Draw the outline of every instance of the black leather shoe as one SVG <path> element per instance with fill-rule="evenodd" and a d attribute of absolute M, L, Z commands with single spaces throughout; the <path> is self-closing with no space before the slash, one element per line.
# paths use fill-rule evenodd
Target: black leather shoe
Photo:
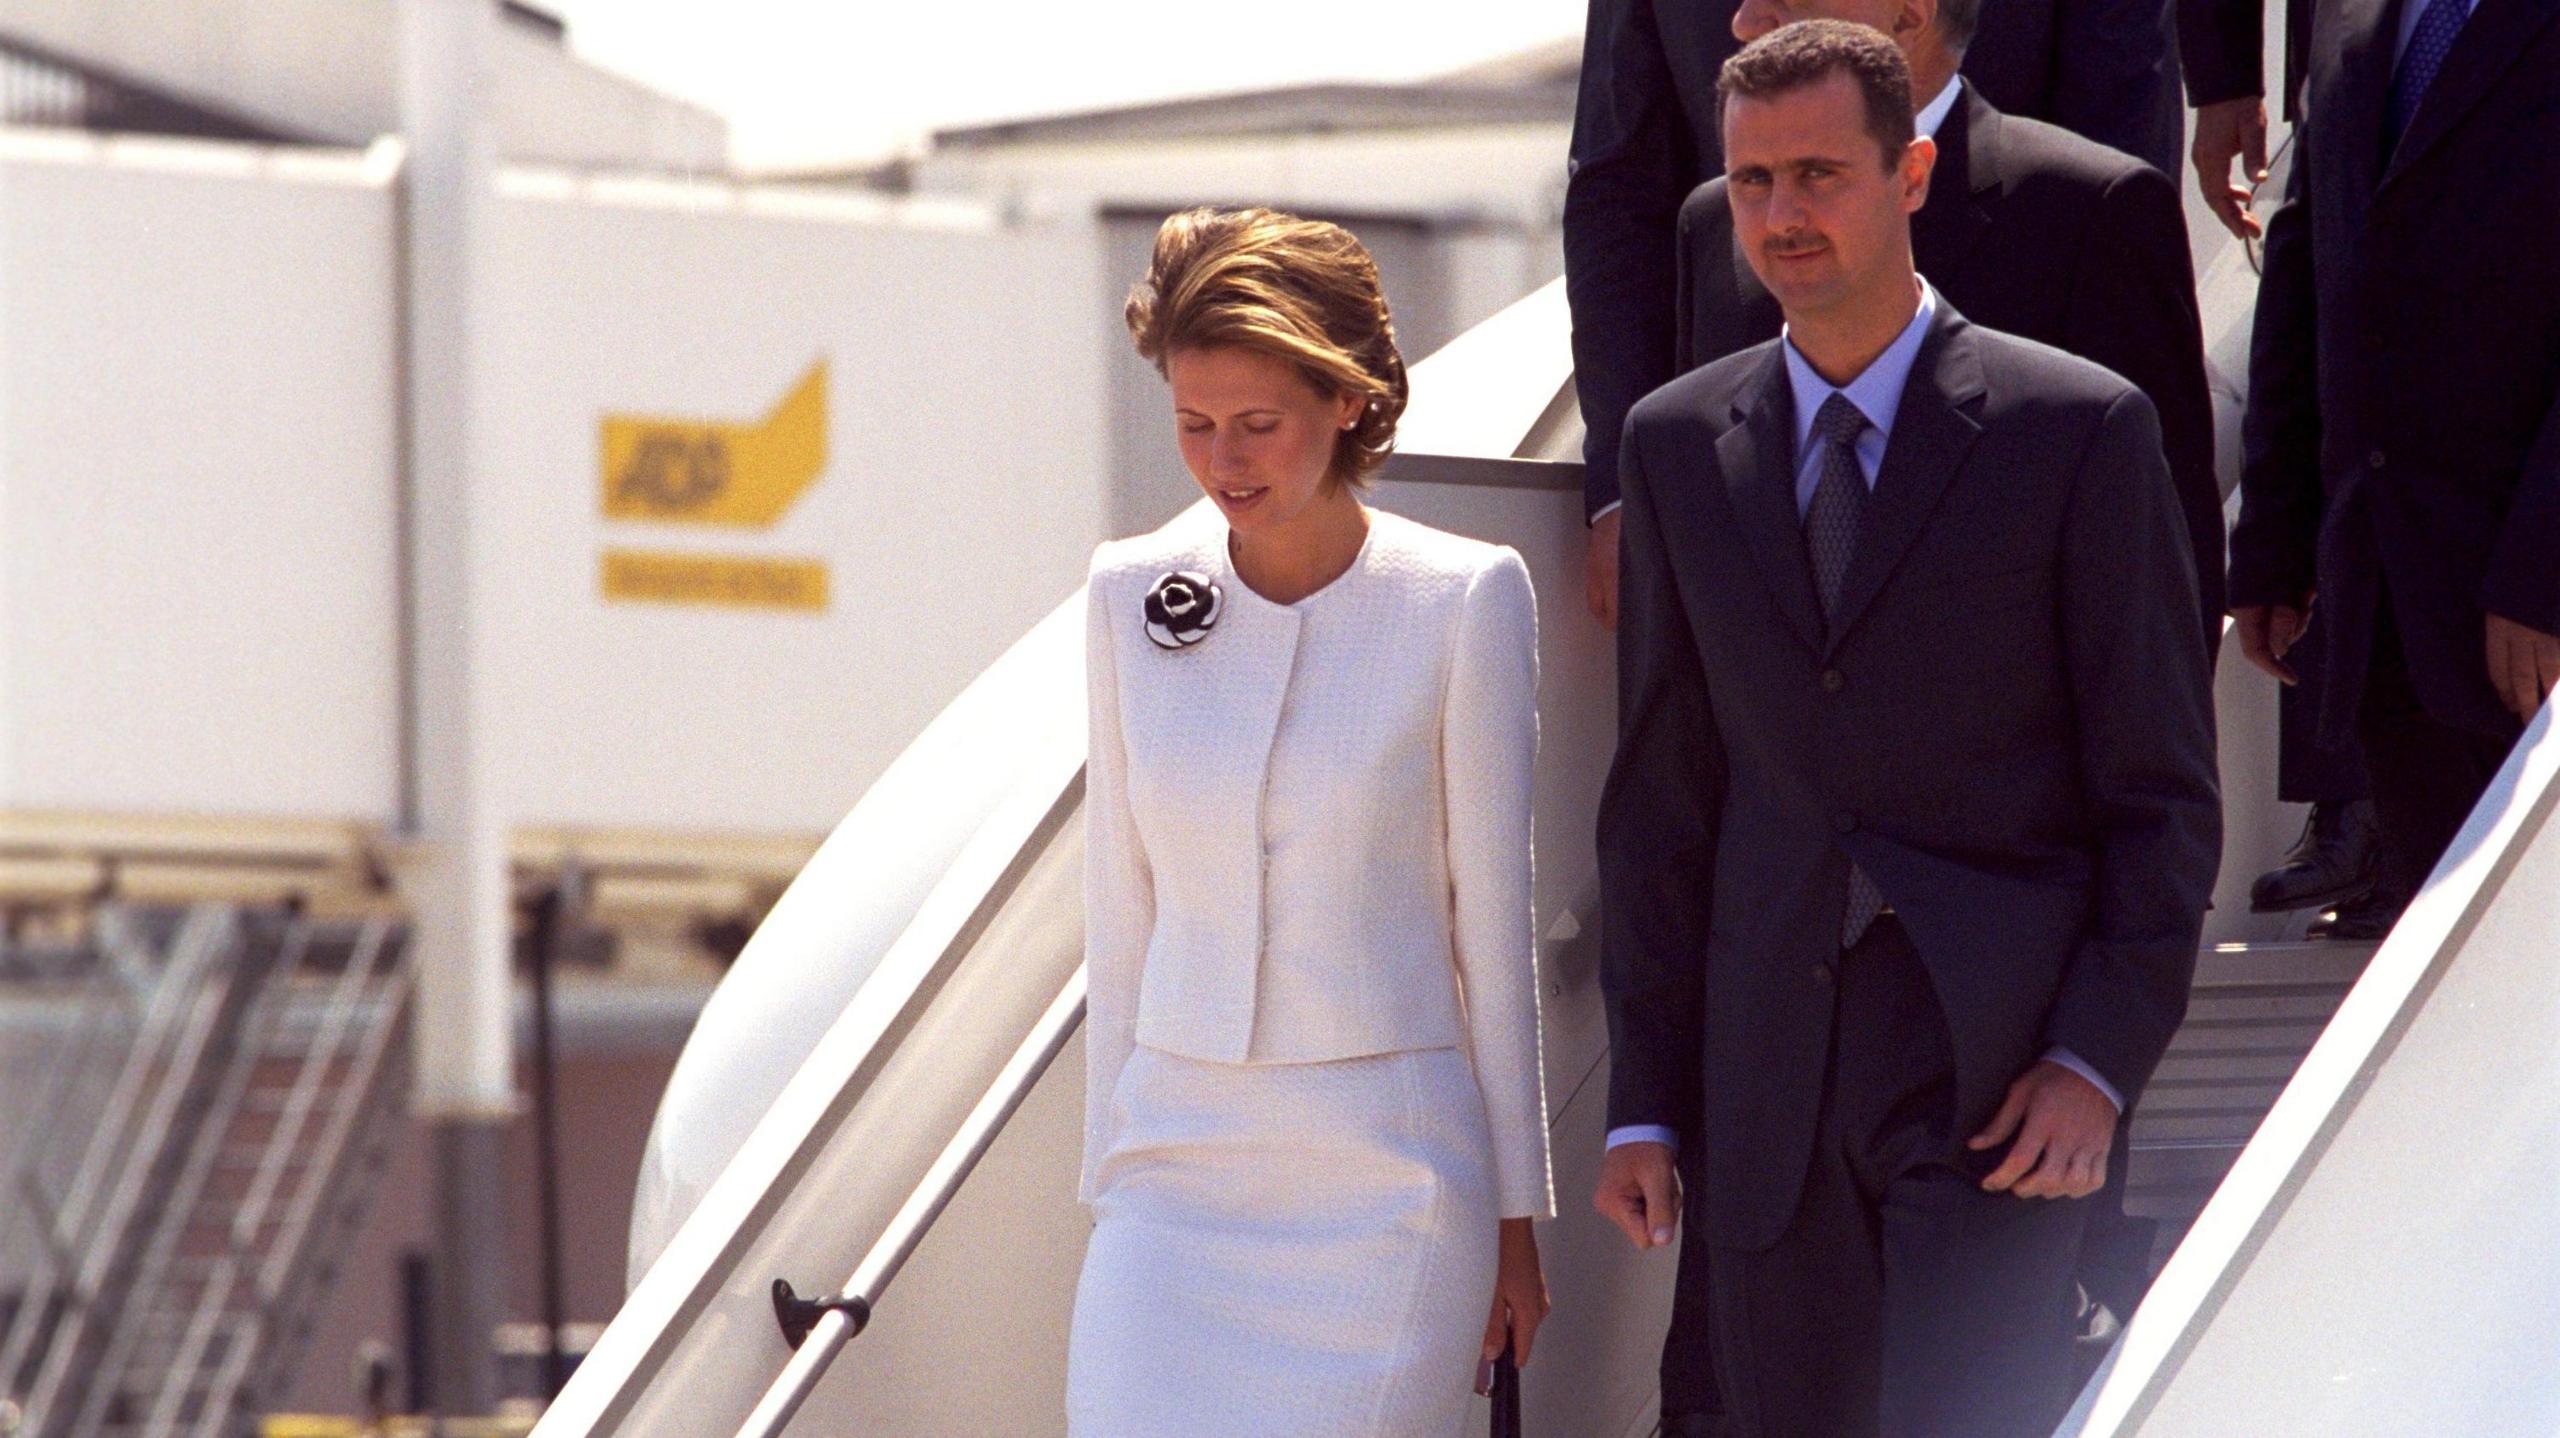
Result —
<path fill-rule="evenodd" d="M 2407 903 L 2406 897 L 2371 891 L 2345 902 L 2312 923 L 2306 933 L 2307 939 L 2357 942 L 2379 942 L 2387 937 Z"/>
<path fill-rule="evenodd" d="M 2072 1358 L 2073 1387 L 2075 1392 L 2084 1386 L 2113 1348 L 2123 1326 L 2108 1304 L 2091 1300 L 2084 1287 L 2079 1296 L 2080 1310 L 2073 1339 Z"/>
<path fill-rule="evenodd" d="M 2371 801 L 2315 804 L 2302 836 L 2283 865 L 2260 876 L 2252 886 L 2251 905 L 2254 912 L 2280 912 L 2336 905 L 2361 893 L 2372 881 L 2380 834 Z"/>

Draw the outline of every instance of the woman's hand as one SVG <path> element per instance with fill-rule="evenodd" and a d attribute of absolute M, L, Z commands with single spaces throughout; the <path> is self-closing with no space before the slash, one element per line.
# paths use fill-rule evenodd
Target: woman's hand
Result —
<path fill-rule="evenodd" d="M 1526 1367 L 1535 1333 L 1550 1308 L 1531 1218 L 1500 1219 L 1499 1258 L 1495 1290 L 1482 1348 L 1478 1392 L 1489 1391 L 1492 1360 L 1502 1351 L 1507 1334 L 1516 1365 Z"/>

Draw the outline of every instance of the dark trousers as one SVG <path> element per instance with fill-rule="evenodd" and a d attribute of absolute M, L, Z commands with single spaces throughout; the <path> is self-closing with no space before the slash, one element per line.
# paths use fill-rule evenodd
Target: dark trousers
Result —
<path fill-rule="evenodd" d="M 2089 1208 L 2079 1201 L 2023 1199 L 1981 1191 L 1979 1181 L 2006 1152 L 1968 1153 L 1955 1123 L 1952 1049 L 1930 981 L 1900 924 L 1888 916 L 1842 957 L 1831 1059 L 1813 1158 L 1795 1216 L 1777 1244 L 1763 1252 L 1716 1246 L 1710 1257 L 1711 1344 L 1730 1438 L 2046 1438 L 2070 1403 L 2073 1270 Z"/>
<path fill-rule="evenodd" d="M 1665 1438 L 1723 1438 L 1723 1405 L 1715 1381 L 1709 1319 L 1709 1261 L 1712 1250 L 1703 1205 L 1704 1183 L 1685 1177 L 1672 1317 L 1665 1335 L 1660 1368 L 1661 1414 Z M 1685 1160 L 1701 1152 L 1695 1135 L 1684 1135 L 1680 1151 Z"/>
<path fill-rule="evenodd" d="M 1681 1240 L 1671 1319 L 1664 1339 L 1659 1376 L 1663 1438 L 1727 1438 L 1724 1405 L 1717 1386 L 1710 1332 L 1710 1254 L 1701 1183 L 1687 1181 L 1684 1188 Z M 2086 1220 L 2075 1270 L 2077 1285 L 2092 1301 L 2106 1306 L 2120 1324 L 2129 1321 L 2153 1278 L 2150 1264 L 2158 1227 L 2152 1220 L 2129 1215 L 2124 1208 L 2130 1147 L 2129 1121 L 2119 1124 L 2103 1189 L 2080 1203 Z M 1697 1154 L 1697 1140 L 1686 1138 L 1681 1152 Z"/>
<path fill-rule="evenodd" d="M 2413 895 L 2440 859 L 2506 757 L 2516 735 L 2497 736 L 2441 723 L 2425 710 L 2410 677 L 2403 648 L 2387 600 L 2380 604 L 2365 692 L 2358 711 L 2357 735 L 2370 779 L 2380 833 L 2375 887 L 2401 896 Z"/>
<path fill-rule="evenodd" d="M 2325 667 L 2319 634 L 2314 629 L 2286 653 L 2285 662 L 2294 669 L 2300 683 L 2283 687 L 2279 693 L 2278 742 L 2278 797 L 2282 802 L 2309 804 L 2347 803 L 2368 797 L 2369 789 L 2361 747 L 2354 743 L 2322 744 L 2318 728 Z"/>

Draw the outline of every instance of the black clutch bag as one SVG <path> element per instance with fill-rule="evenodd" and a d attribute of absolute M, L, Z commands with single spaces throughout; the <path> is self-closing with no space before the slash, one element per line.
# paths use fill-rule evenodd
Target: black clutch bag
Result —
<path fill-rule="evenodd" d="M 1522 1426 L 1519 1371 L 1507 1349 L 1496 1358 L 1491 1391 L 1491 1438 L 1521 1438 Z"/>

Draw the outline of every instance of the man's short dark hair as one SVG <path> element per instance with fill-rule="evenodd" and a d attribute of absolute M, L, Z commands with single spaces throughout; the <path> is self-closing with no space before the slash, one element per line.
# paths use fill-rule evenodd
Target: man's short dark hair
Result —
<path fill-rule="evenodd" d="M 1936 25 L 1942 39 L 1949 50 L 1959 56 L 1968 48 L 1977 31 L 1984 0 L 1940 0 L 1937 12 Z"/>
<path fill-rule="evenodd" d="M 1749 44 L 1723 64 L 1718 84 L 1720 112 L 1734 97 L 1763 100 L 1822 82 L 1835 73 L 1849 74 L 1863 95 L 1868 132 L 1877 140 L 1889 169 L 1897 163 L 1915 135 L 1910 72 L 1903 55 L 1883 32 L 1867 25 L 1828 19 L 1793 22 Z"/>

